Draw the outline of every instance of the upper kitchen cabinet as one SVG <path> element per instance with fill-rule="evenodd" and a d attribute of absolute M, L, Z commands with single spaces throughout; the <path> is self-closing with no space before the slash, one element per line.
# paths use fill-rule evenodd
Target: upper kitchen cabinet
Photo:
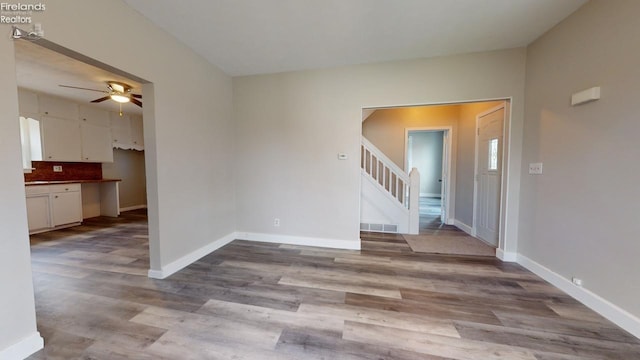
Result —
<path fill-rule="evenodd" d="M 39 110 L 41 114 L 55 117 L 59 118 L 72 119 L 79 119 L 79 112 L 78 105 L 70 101 L 58 98 L 45 95 L 38 95 L 39 103 Z"/>
<path fill-rule="evenodd" d="M 130 117 L 131 129 L 132 149 L 142 151 L 140 150 L 144 150 L 143 122 L 142 116 L 137 115 L 131 115 Z"/>
<path fill-rule="evenodd" d="M 38 97 L 37 94 L 23 89 L 18 89 L 19 109 L 20 115 L 26 117 L 32 117 L 39 113 Z"/>
<path fill-rule="evenodd" d="M 113 162 L 113 151 L 112 146 L 111 131 L 109 127 L 94 124 L 87 121 L 81 121 L 80 126 L 82 150 L 82 162 Z"/>
<path fill-rule="evenodd" d="M 79 109 L 82 152 L 82 161 L 87 162 L 113 162 L 112 137 L 110 125 L 110 116 L 108 111 L 92 107 L 81 105 Z"/>
<path fill-rule="evenodd" d="M 106 127 L 110 127 L 110 116 L 108 111 L 93 107 L 89 106 L 81 105 L 79 107 L 79 118 L 82 123 L 87 123 L 100 126 Z"/>
<path fill-rule="evenodd" d="M 113 146 L 114 148 L 127 149 L 131 149 L 132 140 L 131 123 L 130 116 L 124 113 L 121 117 L 118 113 L 111 112 L 110 115 L 110 122 L 112 134 Z"/>
<path fill-rule="evenodd" d="M 77 162 L 82 161 L 82 144 L 80 128 L 78 120 L 65 119 L 48 116 L 42 116 L 41 121 L 42 150 L 44 161 L 60 161 Z"/>

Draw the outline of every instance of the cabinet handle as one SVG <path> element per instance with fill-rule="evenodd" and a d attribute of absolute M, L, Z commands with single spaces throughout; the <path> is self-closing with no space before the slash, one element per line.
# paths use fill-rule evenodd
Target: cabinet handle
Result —
<path fill-rule="evenodd" d="M 51 157 L 53 156 L 48 156 L 49 159 L 53 158 Z"/>
<path fill-rule="evenodd" d="M 57 194 L 54 198 L 58 198 Z"/>
<path fill-rule="evenodd" d="M 69 189 L 70 188 L 65 188 L 65 191 L 68 191 Z"/>

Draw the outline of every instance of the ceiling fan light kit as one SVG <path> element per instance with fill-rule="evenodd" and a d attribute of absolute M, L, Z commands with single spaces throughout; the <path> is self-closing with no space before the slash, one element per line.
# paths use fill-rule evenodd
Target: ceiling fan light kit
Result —
<path fill-rule="evenodd" d="M 130 98 L 127 96 L 122 94 L 114 93 L 110 95 L 110 97 L 111 99 L 119 103 L 126 103 L 130 102 Z"/>
<path fill-rule="evenodd" d="M 113 81 L 108 81 L 107 84 L 108 91 L 104 90 L 98 90 L 86 88 L 64 85 L 58 85 L 61 87 L 100 92 L 107 94 L 106 96 L 91 101 L 91 103 L 99 103 L 110 99 L 120 104 L 120 116 L 122 116 L 122 104 L 130 102 L 142 108 L 142 102 L 137 99 L 142 99 L 142 95 L 132 93 L 132 87 L 129 85 L 121 82 Z"/>

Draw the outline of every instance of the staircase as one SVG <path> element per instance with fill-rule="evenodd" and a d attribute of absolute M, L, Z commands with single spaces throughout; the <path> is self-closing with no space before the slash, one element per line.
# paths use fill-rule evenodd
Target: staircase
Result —
<path fill-rule="evenodd" d="M 414 167 L 409 175 L 401 169 L 367 139 L 362 136 L 361 149 L 361 219 L 360 230 L 365 231 L 401 233 L 410 234 L 418 234 L 419 228 L 419 173 Z"/>

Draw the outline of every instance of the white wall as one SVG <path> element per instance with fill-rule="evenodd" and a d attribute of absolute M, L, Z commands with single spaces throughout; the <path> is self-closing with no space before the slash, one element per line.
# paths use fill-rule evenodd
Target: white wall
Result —
<path fill-rule="evenodd" d="M 520 146 L 523 115 L 525 49 L 508 50 L 401 62 L 354 66 L 330 69 L 234 78 L 234 104 L 237 146 L 236 158 L 238 231 L 344 240 L 351 243 L 358 243 L 360 181 L 359 160 L 362 108 L 399 105 L 415 105 L 513 97 L 513 123 L 510 131 L 514 143 L 509 168 L 514 184 L 510 185 L 510 214 L 516 218 L 507 235 L 507 247 L 514 247 L 518 204 L 521 150 Z M 339 152 L 346 152 L 350 157 L 345 162 L 336 159 Z M 282 219 L 280 228 L 272 226 L 275 217 Z"/>
<path fill-rule="evenodd" d="M 144 105 L 145 158 L 148 186 L 151 263 L 153 269 L 160 270 L 180 258 L 234 231 L 236 219 L 232 162 L 233 151 L 232 92 L 231 79 L 120 1 L 85 1 L 60 0 L 47 3 L 46 11 L 34 14 L 34 21 L 42 23 L 48 40 L 147 80 L 154 84 L 144 86 Z M 12 295 L 0 297 L 0 350 L 35 331 L 33 297 L 31 288 L 25 203 L 20 164 L 17 99 L 13 44 L 7 37 L 0 38 L 0 54 L 3 65 L 0 69 L 0 100 L 3 110 L 0 114 L 0 162 L 5 170 L 0 180 L 0 196 L 3 200 L 0 219 L 3 245 L 0 264 L 0 293 Z"/>
<path fill-rule="evenodd" d="M 518 252 L 567 279 L 575 276 L 583 279 L 583 287 L 636 316 L 640 318 L 640 267 L 638 261 L 640 254 L 640 223 L 637 218 L 640 213 L 640 147 L 637 142 L 640 131 L 640 93 L 638 65 L 640 61 L 640 27 L 638 21 L 640 2 L 633 0 L 593 0 L 528 47 L 525 130 L 523 163 L 544 162 L 543 176 L 530 176 L 523 172 Z M 575 107 L 570 106 L 571 94 L 593 86 L 602 86 L 602 100 Z M 635 333 L 640 334 L 640 326 Z"/>
<path fill-rule="evenodd" d="M 103 178 L 122 179 L 119 183 L 119 193 L 120 207 L 125 208 L 147 205 L 144 152 L 135 150 L 113 149 L 114 163 L 103 163 L 102 168 Z"/>

